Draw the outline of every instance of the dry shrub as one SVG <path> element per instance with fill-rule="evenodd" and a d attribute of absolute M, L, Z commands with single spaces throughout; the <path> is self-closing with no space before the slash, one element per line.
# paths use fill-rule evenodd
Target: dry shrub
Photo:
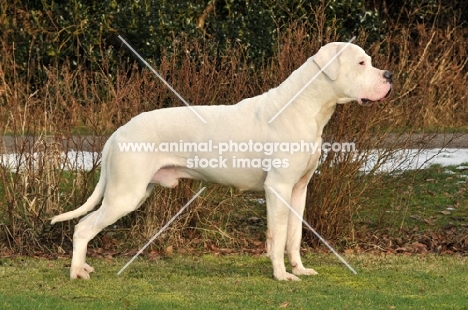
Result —
<path fill-rule="evenodd" d="M 91 171 L 84 171 L 78 167 L 70 166 L 63 156 L 63 152 L 74 150 L 100 152 L 106 136 L 134 116 L 148 110 L 181 105 L 178 99 L 148 70 L 142 70 L 138 65 L 124 66 L 116 72 L 109 72 L 105 59 L 99 71 L 90 71 L 83 66 L 71 71 L 69 64 L 58 68 L 45 68 L 46 82 L 40 87 L 31 85 L 26 77 L 9 70 L 2 71 L 2 79 L 6 90 L 2 97 L 0 117 L 4 120 L 2 128 L 5 137 L 1 152 L 18 154 L 13 167 L 7 163 L 7 156 L 1 156 L 0 171 L 5 197 L 0 213 L 5 216 L 1 223 L 3 239 L 7 240 L 7 247 L 21 253 L 31 253 L 36 250 L 57 252 L 57 248 L 70 248 L 73 221 L 53 226 L 49 223 L 51 217 L 59 213 L 74 209 L 83 203 L 92 191 L 97 179 L 100 154 L 96 153 Z M 211 60 L 201 45 L 182 42 L 176 47 L 188 52 L 182 57 L 163 58 L 158 71 L 193 105 L 202 104 L 231 104 L 260 92 L 257 85 L 251 85 L 251 70 L 238 50 L 215 61 Z M 142 209 L 109 228 L 104 234 L 110 236 L 121 233 L 126 246 L 139 246 L 171 218 L 185 202 L 193 196 L 192 182 L 188 181 L 175 190 L 165 190 L 158 188 Z M 187 239 L 209 239 L 225 229 L 222 224 L 212 224 L 223 220 L 230 215 L 213 217 L 214 213 L 227 214 L 226 209 L 234 209 L 229 199 L 216 200 L 217 204 L 209 202 L 215 193 L 201 202 L 203 197 L 192 203 L 188 213 L 180 218 L 157 242 L 157 246 L 170 242 L 176 245 Z M 91 243 L 91 247 L 103 247 L 103 242 L 99 238 Z M 214 187 L 209 192 L 227 192 L 226 188 Z M 230 237 L 228 242 L 238 243 L 238 238 Z"/>
<path fill-rule="evenodd" d="M 466 85 L 468 85 L 467 54 L 466 46 L 468 45 L 468 29 L 463 26 L 455 26 L 442 29 L 423 24 L 418 24 L 408 28 L 397 29 L 391 37 L 386 38 L 385 44 L 389 58 L 388 63 L 392 65 L 395 76 L 397 91 L 385 113 L 389 113 L 398 127 L 427 128 L 425 129 L 466 127 L 468 107 L 464 103 L 466 99 Z"/>
<path fill-rule="evenodd" d="M 12 152 L 14 156 L 4 155 L 0 156 L 0 176 L 4 199 L 1 212 L 4 218 L 0 225 L 2 234 L 9 247 L 21 253 L 30 253 L 38 250 L 50 252 L 51 241 L 55 241 L 59 244 L 65 239 L 69 239 L 68 234 L 59 229 L 52 230 L 49 222 L 51 215 L 74 208 L 87 198 L 95 182 L 98 154 L 93 160 L 92 169 L 88 171 L 81 169 L 77 164 L 82 161 L 78 153 L 68 155 L 76 157 L 67 159 L 64 155 L 63 141 L 54 140 L 57 137 L 39 136 L 30 136 L 23 138 L 14 137 Z M 64 225 L 70 230 L 69 223 Z M 73 147 L 81 147 L 81 145 L 73 145 Z M 10 140 L 7 136 L 5 139 Z"/>
<path fill-rule="evenodd" d="M 388 179 L 378 170 L 384 166 L 390 172 L 403 168 L 396 164 L 392 167 L 387 167 L 403 149 L 416 148 L 421 152 L 437 134 L 438 128 L 464 126 L 465 105 L 461 104 L 465 96 L 462 85 L 466 85 L 467 79 L 465 49 L 461 50 L 461 45 L 466 46 L 466 31 L 461 28 L 448 29 L 443 35 L 439 29 L 417 26 L 419 35 L 416 39 L 401 36 L 412 31 L 408 29 L 400 29 L 391 37 L 387 37 L 384 41 L 366 44 L 366 34 L 360 34 L 357 44 L 363 46 L 373 58 L 374 66 L 394 72 L 395 90 L 388 100 L 365 107 L 352 103 L 347 105 L 338 105 L 335 113 L 326 128 L 324 134 L 324 140 L 331 142 L 354 142 L 357 150 L 353 153 L 339 153 L 331 152 L 326 156 L 309 186 L 306 213 L 305 217 L 309 223 L 327 238 L 342 241 L 346 244 L 354 240 L 354 220 L 358 211 L 362 209 L 380 207 L 366 205 L 365 197 L 369 191 L 377 191 L 385 186 Z M 371 161 L 376 161 L 373 169 L 364 173 L 362 166 Z M 307 230 L 307 239 L 314 245 L 320 242 Z M 415 135 L 423 127 L 436 134 Z M 445 36 L 461 38 L 459 40 L 445 40 Z M 416 46 L 411 45 L 410 41 L 417 41 Z"/>
<path fill-rule="evenodd" d="M 43 86 L 30 83 L 27 76 L 15 72 L 15 61 L 11 50 L 2 45 L 3 61 L 0 65 L 0 117 L 3 133 L 12 137 L 12 147 L 4 147 L 3 151 L 15 153 L 21 160 L 16 167 L 8 167 L 4 161 L 0 165 L 0 173 L 5 199 L 0 203 L 1 229 L 0 238 L 6 240 L 7 247 L 18 252 L 29 253 L 37 249 L 55 252 L 57 247 L 70 248 L 73 221 L 50 227 L 50 216 L 78 207 L 92 191 L 98 174 L 99 154 L 94 160 L 93 168 L 88 172 L 63 165 L 62 151 L 73 149 L 99 152 L 106 136 L 140 112 L 182 104 L 150 71 L 124 61 L 117 71 L 110 70 L 104 55 L 100 70 L 92 71 L 82 66 L 72 71 L 67 64 L 59 68 L 41 68 L 48 77 Z M 376 190 L 383 185 L 382 175 L 372 172 L 364 174 L 359 170 L 377 147 L 383 147 L 377 167 L 390 159 L 397 149 L 408 147 L 412 131 L 419 127 L 460 126 L 466 123 L 466 106 L 462 103 L 466 96 L 467 75 L 466 64 L 466 30 L 460 27 L 437 29 L 418 24 L 412 29 L 398 29 L 380 42 L 367 43 L 365 34 L 359 34 L 357 43 L 365 48 L 373 58 L 376 67 L 389 69 L 395 73 L 395 90 L 391 99 L 366 108 L 355 104 L 339 105 L 324 134 L 324 140 L 331 142 L 354 142 L 358 151 L 352 154 L 328 153 L 309 187 L 306 218 L 325 238 L 334 240 L 352 239 L 353 218 L 367 190 Z M 255 68 L 248 64 L 240 48 L 215 58 L 209 56 L 213 43 L 186 42 L 182 38 L 158 65 L 158 71 L 191 105 L 210 104 L 233 104 L 244 98 L 254 96 L 278 85 L 326 42 L 338 40 L 347 41 L 351 38 L 340 38 L 317 19 L 317 29 L 308 29 L 295 24 L 278 38 L 280 43 L 276 56 L 261 68 Z M 241 229 L 252 229 L 241 225 L 251 217 L 265 217 L 251 205 L 258 194 L 249 193 L 241 195 L 223 186 L 210 186 L 208 191 L 198 198 L 160 239 L 158 245 L 171 244 L 182 247 L 189 241 L 202 243 L 215 242 L 220 246 L 249 247 L 249 237 L 262 238 L 254 228 L 251 235 L 242 233 Z M 143 244 L 183 206 L 201 186 L 199 182 L 187 181 L 174 190 L 157 189 L 144 206 L 105 231 L 106 236 L 120 235 L 126 249 Z M 88 140 L 76 139 L 77 134 L 89 135 Z M 97 240 L 91 246 L 103 247 L 103 241 Z M 308 240 L 315 244 L 315 238 L 308 234 Z"/>
<path fill-rule="evenodd" d="M 148 240 L 157 233 L 202 187 L 206 187 L 205 191 L 190 204 L 187 208 L 153 243 L 150 248 L 162 250 L 165 246 L 170 245 L 174 248 L 195 248 L 199 250 L 213 247 L 222 248 L 247 248 L 258 240 L 263 239 L 265 221 L 263 220 L 265 213 L 254 207 L 258 194 L 233 192 L 230 188 L 222 186 L 191 181 L 182 181 L 178 188 L 170 190 L 159 187 L 155 188 L 154 193 L 142 207 L 127 218 L 120 221 L 121 227 L 130 227 L 125 237 L 125 248 L 134 248 L 142 245 L 144 240 Z M 256 223 L 251 226 L 252 218 Z M 263 225 L 257 225 L 259 221 Z"/>

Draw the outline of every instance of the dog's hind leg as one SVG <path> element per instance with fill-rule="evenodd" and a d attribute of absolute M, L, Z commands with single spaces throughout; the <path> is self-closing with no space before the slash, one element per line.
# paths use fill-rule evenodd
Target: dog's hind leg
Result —
<path fill-rule="evenodd" d="M 80 278 L 85 279 L 89 279 L 89 273 L 95 270 L 86 263 L 86 254 L 88 242 L 98 234 L 101 230 L 117 221 L 119 219 L 132 211 L 136 210 L 145 200 L 149 195 L 154 185 L 150 184 L 145 188 L 143 184 L 140 186 L 133 186 L 124 192 L 117 195 L 117 191 L 112 193 L 107 192 L 104 197 L 101 207 L 84 218 L 75 226 L 75 230 L 73 238 L 73 254 L 70 272 L 70 278 L 75 279 Z"/>

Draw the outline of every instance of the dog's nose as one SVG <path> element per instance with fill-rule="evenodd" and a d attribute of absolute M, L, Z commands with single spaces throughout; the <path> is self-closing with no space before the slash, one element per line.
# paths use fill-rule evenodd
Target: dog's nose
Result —
<path fill-rule="evenodd" d="M 385 70 L 387 71 L 384 71 L 383 75 L 385 79 L 391 83 L 392 83 L 393 73 L 389 71 Z"/>

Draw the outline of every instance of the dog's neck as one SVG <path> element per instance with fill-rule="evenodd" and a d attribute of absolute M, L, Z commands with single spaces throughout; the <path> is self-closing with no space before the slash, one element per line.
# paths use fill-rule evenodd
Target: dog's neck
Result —
<path fill-rule="evenodd" d="M 297 127 L 305 133 L 309 133 L 313 136 L 320 136 L 324 127 L 333 113 L 340 98 L 331 85 L 329 79 L 323 72 L 319 73 L 321 69 L 310 59 L 296 70 L 282 83 L 277 87 L 268 91 L 270 100 L 262 103 L 263 114 L 267 122 L 271 120 L 271 123 L 277 122 L 280 129 Z M 297 97 L 290 103 L 290 99 L 297 95 Z M 302 89 L 309 82 L 308 86 Z"/>

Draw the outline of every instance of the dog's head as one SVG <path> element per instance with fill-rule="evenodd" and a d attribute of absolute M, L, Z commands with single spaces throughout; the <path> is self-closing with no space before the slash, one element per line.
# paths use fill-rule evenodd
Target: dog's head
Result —
<path fill-rule="evenodd" d="M 327 78 L 333 81 L 333 83 L 338 85 L 342 93 L 338 94 L 339 98 L 338 103 L 344 103 L 355 100 L 364 105 L 370 102 L 385 99 L 391 92 L 393 83 L 392 79 L 393 75 L 390 71 L 378 69 L 372 66 L 371 57 L 367 55 L 363 49 L 356 45 L 350 43 L 336 42 L 327 44 L 320 49 L 317 54 L 313 56 L 313 60 L 320 68 Z"/>

